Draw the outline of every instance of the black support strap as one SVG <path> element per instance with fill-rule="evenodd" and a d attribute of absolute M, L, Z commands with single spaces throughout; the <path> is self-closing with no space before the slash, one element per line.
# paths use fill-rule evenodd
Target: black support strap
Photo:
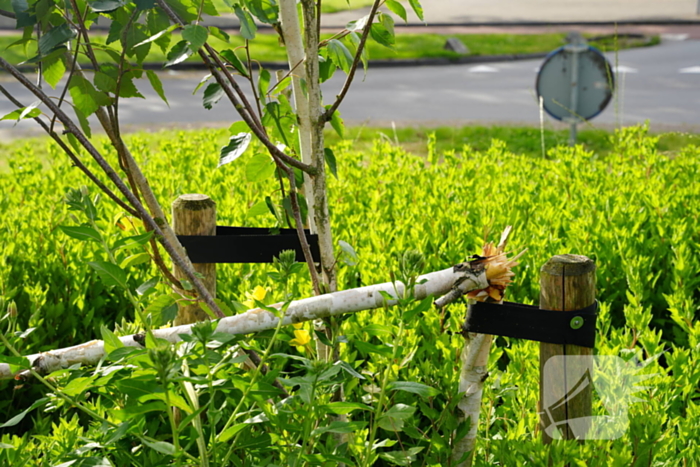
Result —
<path fill-rule="evenodd" d="M 558 311 L 544 310 L 535 306 L 506 302 L 502 304 L 479 302 L 469 305 L 467 318 L 463 328 L 467 331 L 471 332 L 504 336 L 557 344 L 569 344 L 593 348 L 595 343 L 597 310 L 597 302 L 583 309 L 571 311 Z"/>
<path fill-rule="evenodd" d="M 299 240 L 295 229 L 279 229 L 279 234 L 270 234 L 270 229 L 262 228 L 216 226 L 216 236 L 177 236 L 193 263 L 273 263 L 273 257 L 277 257 L 284 250 L 296 250 L 296 261 L 301 262 L 305 261 Z M 320 255 L 318 243 L 318 236 L 305 230 L 306 236 L 315 262 L 320 262 Z"/>

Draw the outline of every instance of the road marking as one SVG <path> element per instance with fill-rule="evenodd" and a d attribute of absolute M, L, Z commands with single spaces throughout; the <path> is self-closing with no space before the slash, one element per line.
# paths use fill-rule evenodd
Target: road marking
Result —
<path fill-rule="evenodd" d="M 613 71 L 616 73 L 638 73 L 638 70 L 634 68 L 628 67 L 623 65 L 619 65 L 621 66 L 613 67 Z"/>
<path fill-rule="evenodd" d="M 693 67 L 688 67 L 679 69 L 678 71 L 679 73 L 690 74 L 700 74 L 700 66 L 691 66 Z"/>
<path fill-rule="evenodd" d="M 469 72 L 474 73 L 494 73 L 499 71 L 498 69 L 490 66 L 484 65 L 478 65 L 480 66 L 476 66 L 469 69 Z"/>
<path fill-rule="evenodd" d="M 662 40 L 675 41 L 684 41 L 688 39 L 689 38 L 689 34 L 661 34 L 661 36 L 660 36 Z"/>

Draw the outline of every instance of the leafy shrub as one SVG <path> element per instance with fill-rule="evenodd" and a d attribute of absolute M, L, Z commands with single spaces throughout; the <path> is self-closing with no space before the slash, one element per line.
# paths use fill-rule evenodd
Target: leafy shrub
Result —
<path fill-rule="evenodd" d="M 698 147 L 688 147 L 670 159 L 656 150 L 657 139 L 639 127 L 616 132 L 611 153 L 601 156 L 576 148 L 551 148 L 546 159 L 510 153 L 504 142 L 496 141 L 484 153 L 461 147 L 423 159 L 385 141 L 376 141 L 371 152 L 354 152 L 351 141 L 337 143 L 338 178 L 329 185 L 335 240 L 345 242 L 339 279 L 344 288 L 386 281 L 392 271 L 398 278 L 402 252 L 417 248 L 423 255 L 426 271 L 445 268 L 474 253 L 487 235 L 492 236 L 507 224 L 515 225 L 511 248 L 530 248 L 507 298 L 529 304 L 538 300 L 538 267 L 554 254 L 577 253 L 597 259 L 600 308 L 597 353 L 644 359 L 664 353 L 645 370 L 658 375 L 630 410 L 631 429 L 619 440 L 541 445 L 537 431 L 538 348 L 536 343 L 501 338 L 491 355 L 491 373 L 482 408 L 483 433 L 477 446 L 476 465 L 544 465 L 550 456 L 554 465 L 680 465 L 697 459 L 700 331 L 697 321 L 700 220 Z M 309 346 L 295 346 L 293 329 L 265 333 L 243 340 L 213 336 L 205 325 L 194 339 L 175 348 L 151 341 L 147 349 L 127 352 L 114 346 L 112 358 L 97 369 L 73 368 L 51 377 L 61 393 L 30 384 L 3 399 L 6 421 L 41 399 L 19 425 L 4 427 L 0 465 L 49 465 L 76 460 L 78 465 L 161 465 L 174 461 L 186 464 L 204 450 L 213 465 L 334 465 L 343 460 L 363 465 L 448 465 L 449 447 L 457 427 L 452 420 L 462 338 L 457 334 L 464 310 L 454 304 L 444 315 L 424 304 L 405 302 L 400 308 L 351 315 L 341 323 L 341 367 L 315 362 Z M 0 175 L 3 268 L 0 272 L 1 306 L 17 309 L 9 338 L 24 353 L 66 346 L 100 336 L 100 326 L 135 319 L 126 293 L 105 286 L 85 262 L 106 259 L 98 245 L 70 240 L 57 226 L 81 224 L 64 202 L 67 193 L 85 182 L 50 149 L 20 145 L 8 154 L 8 170 Z M 273 226 L 278 220 L 258 205 L 272 189 L 255 176 L 263 154 L 258 148 L 218 171 L 214 155 L 227 138 L 225 132 L 209 130 L 132 136 L 129 143 L 164 201 L 189 192 L 204 192 L 216 200 L 221 225 Z M 258 285 L 270 291 L 268 300 L 284 299 L 275 265 L 221 265 L 218 270 L 219 296 L 233 307 Z M 241 370 L 230 344 L 251 347 L 267 355 L 272 372 L 265 376 Z M 119 210 L 98 201 L 100 229 L 112 240 L 124 236 Z M 128 269 L 132 286 L 155 276 L 155 269 L 146 262 Z M 292 294 L 309 295 L 308 277 L 295 273 Z M 272 378 L 277 377 L 293 396 L 281 402 Z M 332 394 L 342 385 L 347 405 L 332 401 Z M 339 445 L 335 436 L 350 432 L 347 446 Z M 75 409 L 60 393 L 94 414 Z M 181 409 L 180 425 L 170 404 Z"/>

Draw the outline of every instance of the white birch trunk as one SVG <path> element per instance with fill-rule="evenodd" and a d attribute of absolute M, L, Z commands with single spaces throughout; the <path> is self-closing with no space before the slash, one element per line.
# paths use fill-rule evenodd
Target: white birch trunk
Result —
<path fill-rule="evenodd" d="M 317 19 L 316 4 L 314 0 L 301 0 L 304 25 L 304 49 L 306 56 L 304 64 L 307 81 L 312 163 L 317 172 L 313 178 L 313 192 L 315 215 L 315 222 L 319 237 L 319 245 L 324 283 L 328 286 L 329 291 L 333 292 L 337 290 L 335 267 L 335 258 L 330 223 L 326 182 L 326 170 L 323 132 L 325 125 L 325 121 L 321 90 L 319 79 L 319 32 L 317 28 Z"/>
<path fill-rule="evenodd" d="M 393 297 L 402 297 L 405 292 L 405 284 L 390 282 L 317 296 L 292 302 L 283 318 L 284 325 L 350 313 L 396 305 L 396 300 L 386 300 L 382 295 L 382 291 Z M 94 340 L 83 344 L 40 354 L 28 355 L 28 360 L 40 373 L 45 374 L 79 363 L 85 365 L 95 365 L 105 356 L 103 340 Z M 419 277 L 418 282 L 414 289 L 414 297 L 420 300 L 429 296 L 438 296 L 447 293 L 457 281 L 469 284 L 465 289 L 470 290 L 483 289 L 489 285 L 485 272 L 467 274 L 449 269 L 430 273 Z M 217 331 L 232 334 L 248 334 L 273 329 L 277 326 L 279 319 L 274 313 L 260 309 L 252 309 L 238 315 L 224 318 L 218 321 Z M 191 334 L 192 324 L 152 331 L 155 336 L 173 342 L 179 341 L 182 334 Z M 0 379 L 8 379 L 14 376 L 8 364 L 0 363 Z M 131 335 L 119 338 L 125 346 L 142 347 Z"/>
<path fill-rule="evenodd" d="M 309 102 L 304 93 L 301 82 L 310 82 L 306 79 L 305 56 L 297 8 L 296 0 L 279 0 L 279 11 L 281 22 L 281 28 L 286 48 L 292 83 L 293 97 L 299 125 L 299 138 L 302 162 L 312 166 L 311 123 L 309 112 Z M 308 221 L 311 232 L 316 234 L 313 182 L 309 174 L 304 173 L 304 192 L 308 208 Z"/>
<path fill-rule="evenodd" d="M 468 467 L 472 465 L 473 451 L 475 446 L 479 419 L 484 382 L 488 375 L 487 366 L 493 336 L 484 334 L 469 333 L 461 354 L 462 366 L 459 383 L 459 392 L 461 399 L 458 404 L 458 423 L 468 420 L 470 424 L 469 430 L 466 435 L 455 443 L 452 455 L 453 462 L 458 462 L 465 454 L 470 453 L 464 461 L 454 464 L 459 467 Z"/>

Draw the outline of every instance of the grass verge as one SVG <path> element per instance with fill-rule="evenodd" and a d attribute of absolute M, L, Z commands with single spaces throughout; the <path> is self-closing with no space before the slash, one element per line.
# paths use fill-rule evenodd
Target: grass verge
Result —
<path fill-rule="evenodd" d="M 445 42 L 448 37 L 458 38 L 468 47 L 470 56 L 525 54 L 549 52 L 565 44 L 566 33 L 521 35 L 509 34 L 460 34 L 447 36 L 439 34 L 397 34 L 395 47 L 391 49 L 372 42 L 368 44 L 370 60 L 418 59 L 425 58 L 457 58 L 462 55 L 444 49 Z M 272 34 L 259 34 L 250 44 L 252 58 L 262 62 L 286 62 L 285 50 L 280 46 L 277 36 Z M 4 58 L 14 64 L 18 64 L 36 55 L 36 41 L 31 42 L 23 46 L 12 46 L 12 44 L 21 39 L 20 35 L 0 36 L 0 49 Z M 606 36 L 593 41 L 591 45 L 600 45 L 603 51 L 658 44 L 659 40 L 658 35 L 649 40 L 638 38 L 621 38 L 615 41 Z M 210 37 L 210 44 L 217 49 L 244 47 L 244 41 L 242 37 L 232 33 L 229 43 Z M 166 63 L 166 53 L 154 44 L 150 44 L 150 49 L 145 62 L 152 63 Z M 99 60 L 110 61 L 107 55 L 98 49 L 105 47 L 106 36 L 95 34 L 92 38 Z M 80 55 L 79 63 L 89 65 L 87 57 Z M 181 39 L 179 35 L 173 35 L 171 46 Z M 189 57 L 189 62 L 200 62 L 199 56 Z M 118 50 L 119 46 L 116 42 L 109 45 Z M 332 37 L 325 34 L 323 38 Z"/>
<path fill-rule="evenodd" d="M 477 126 L 422 128 L 385 128 L 354 126 L 346 128 L 344 141 L 351 142 L 352 147 L 358 151 L 372 151 L 376 141 L 386 141 L 416 155 L 425 156 L 432 150 L 440 154 L 452 151 L 461 152 L 465 147 L 477 152 L 483 152 L 489 149 L 495 141 L 502 141 L 509 152 L 534 157 L 542 157 L 541 134 L 539 128 L 511 126 Z M 603 129 L 588 129 L 579 131 L 578 142 L 585 150 L 597 155 L 604 156 L 611 152 L 616 144 L 614 132 Z M 656 134 L 659 138 L 656 150 L 672 158 L 687 146 L 700 146 L 700 135 L 682 132 L 667 132 Z M 40 148 L 45 148 L 45 136 L 14 140 L 0 145 L 0 173 L 8 169 L 7 156 L 22 147 L 32 147 L 36 155 L 44 162 L 48 160 L 48 154 Z M 547 153 L 554 148 L 568 145 L 569 130 L 546 129 L 544 133 L 545 149 Z M 325 135 L 328 148 L 344 142 L 333 130 L 329 129 Z M 167 139 L 181 130 L 163 130 L 155 132 L 154 140 Z"/>

